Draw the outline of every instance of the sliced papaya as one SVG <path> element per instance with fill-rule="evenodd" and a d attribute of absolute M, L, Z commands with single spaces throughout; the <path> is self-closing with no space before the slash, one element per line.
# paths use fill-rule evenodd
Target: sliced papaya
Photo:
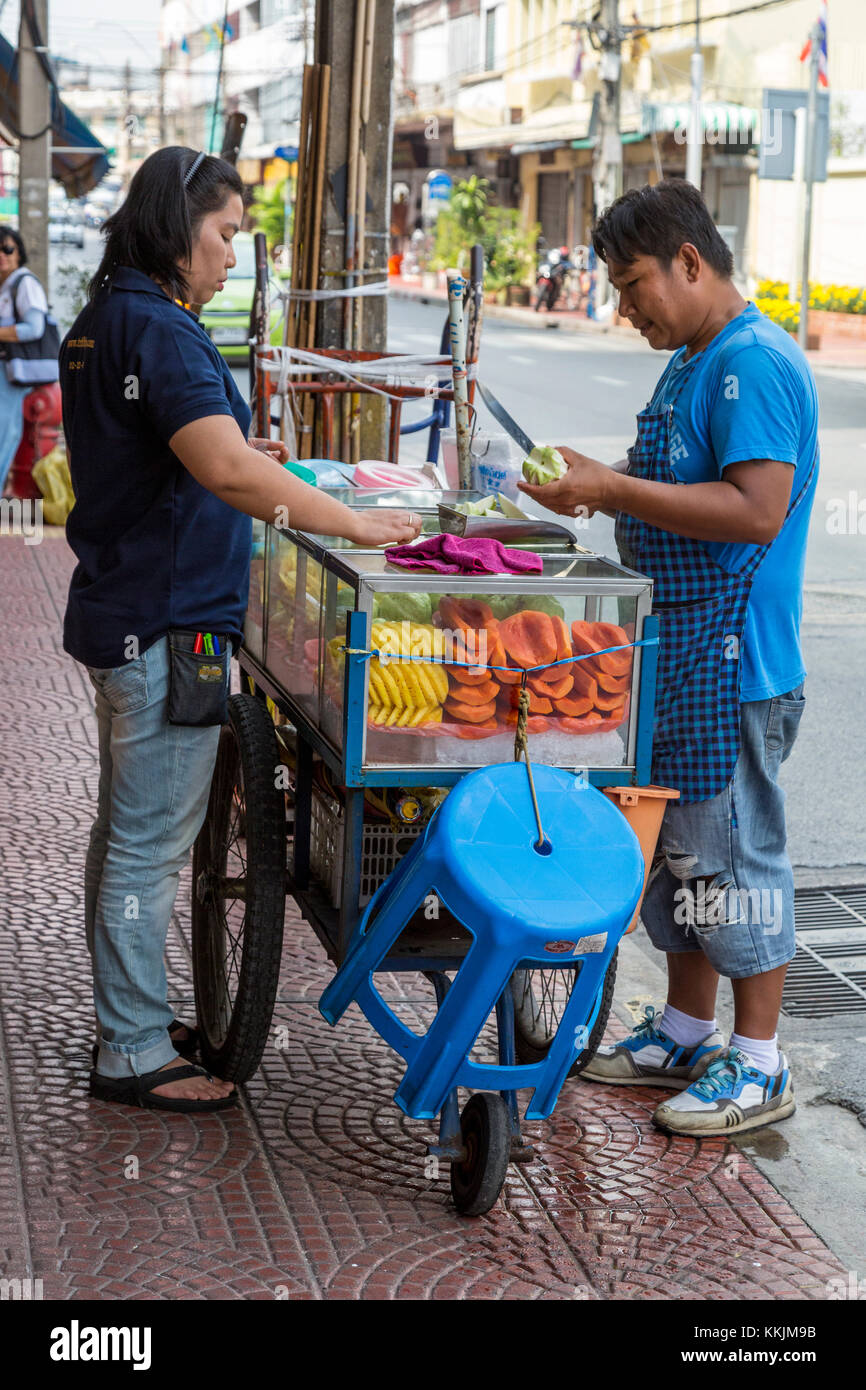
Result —
<path fill-rule="evenodd" d="M 500 669 L 494 672 L 495 678 L 503 685 L 518 685 L 522 679 L 522 672 L 518 669 L 514 669 L 511 659 L 503 650 L 503 659 L 501 663 L 495 663 L 501 666 L 512 668 L 510 669 Z"/>
<path fill-rule="evenodd" d="M 595 712 L 591 712 L 577 719 L 564 717 L 559 720 L 559 724 L 562 731 L 577 734 L 585 734 L 591 731 L 592 726 L 601 722 L 601 716 Z"/>
<path fill-rule="evenodd" d="M 454 731 L 456 736 L 465 739 L 478 739 L 486 737 L 500 730 L 500 726 L 495 718 L 479 724 L 457 726 Z"/>
<path fill-rule="evenodd" d="M 579 718 L 591 712 L 594 707 L 591 697 L 572 696 L 554 701 L 555 711 L 567 718 Z"/>
<path fill-rule="evenodd" d="M 598 669 L 593 672 L 600 690 L 607 692 L 623 694 L 627 692 L 631 683 L 630 673 L 620 677 L 614 677 L 605 671 Z"/>
<path fill-rule="evenodd" d="M 487 681 L 491 677 L 486 666 L 470 666 L 446 664 L 445 670 L 456 680 L 467 685 L 477 685 Z M 470 659 L 462 636 L 458 633 L 453 633 L 452 654 L 455 662 L 466 662 Z"/>
<path fill-rule="evenodd" d="M 566 696 L 571 691 L 573 684 L 573 678 L 570 673 L 559 679 L 547 680 L 531 676 L 527 679 L 530 690 L 541 696 L 545 696 L 555 701 Z M 551 671 L 567 670 L 568 668 L 553 667 Z"/>
<path fill-rule="evenodd" d="M 588 663 L 581 661 L 576 661 L 573 668 L 573 691 L 575 696 L 590 697 L 594 704 L 598 688 L 596 679 L 585 670 Z"/>
<path fill-rule="evenodd" d="M 557 664 L 535 673 L 537 678 L 547 682 L 554 683 L 571 674 L 571 666 L 563 663 L 573 655 L 571 639 L 566 625 L 563 619 L 555 615 L 550 615 L 557 643 L 557 647 L 555 660 Z"/>
<path fill-rule="evenodd" d="M 548 717 L 537 715 L 528 717 L 527 724 L 527 733 L 533 733 L 543 732 L 550 727 Z M 517 725 L 517 710 L 508 710 L 500 712 L 500 720 L 510 729 Z"/>
<path fill-rule="evenodd" d="M 582 620 L 577 620 L 572 623 L 573 650 L 578 654 L 597 653 L 602 652 L 604 648 L 626 644 L 629 640 L 623 628 L 607 623 L 589 623 Z M 632 657 L 631 650 L 619 652 L 605 652 L 596 658 L 598 665 L 613 676 L 621 676 L 627 673 L 630 668 Z"/>
<path fill-rule="evenodd" d="M 514 664 L 525 669 L 535 666 L 546 666 L 556 659 L 557 647 L 557 636 L 550 614 L 532 610 L 523 610 L 500 622 L 499 628 L 500 637 L 507 653 Z"/>
<path fill-rule="evenodd" d="M 579 663 L 585 676 L 591 677 L 596 680 L 598 687 L 609 693 L 625 693 L 629 690 L 631 682 L 631 668 L 623 675 L 614 676 L 600 666 L 600 662 L 605 658 L 586 656 Z"/>
<path fill-rule="evenodd" d="M 604 712 L 603 717 L 605 721 L 613 721 L 622 722 L 625 716 L 625 702 L 622 703 Z"/>
<path fill-rule="evenodd" d="M 496 705 L 493 700 L 482 704 L 472 705 L 448 698 L 444 706 L 445 714 L 461 722 L 477 724 L 493 719 L 496 713 Z"/>
<path fill-rule="evenodd" d="M 602 690 L 598 689 L 595 699 L 595 708 L 601 711 L 608 711 L 624 704 L 622 693 L 609 693 Z"/>
<path fill-rule="evenodd" d="M 531 715 L 551 714 L 553 707 L 550 698 L 539 695 L 529 688 L 529 711 Z M 500 709 L 517 709 L 519 705 L 519 690 L 510 687 L 502 691 L 499 700 Z"/>
<path fill-rule="evenodd" d="M 481 599 L 460 596 L 452 600 L 467 626 L 474 628 L 498 626 L 494 617 L 492 608 Z"/>
<path fill-rule="evenodd" d="M 449 698 L 464 703 L 474 705 L 487 703 L 496 698 L 499 688 L 497 682 L 491 679 L 479 684 L 466 684 L 452 678 L 449 691 Z"/>

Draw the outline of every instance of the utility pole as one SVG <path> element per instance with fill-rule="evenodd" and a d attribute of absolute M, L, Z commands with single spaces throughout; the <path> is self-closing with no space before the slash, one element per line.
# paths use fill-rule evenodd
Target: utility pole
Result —
<path fill-rule="evenodd" d="M 702 180 L 702 155 L 703 133 L 702 108 L 703 58 L 700 42 L 700 0 L 695 0 L 696 17 L 695 22 L 695 40 L 690 62 L 691 78 L 691 104 L 686 155 L 686 178 L 700 191 Z"/>
<path fill-rule="evenodd" d="M 602 20 L 596 31 L 601 44 L 599 71 L 601 80 L 599 96 L 599 136 L 594 150 L 593 173 L 595 212 L 596 217 L 621 194 L 623 179 L 622 146 L 620 128 L 621 55 L 622 32 L 619 25 L 618 6 L 619 0 L 602 0 Z M 604 263 L 599 263 L 596 283 L 596 306 L 600 307 L 609 298 L 608 281 Z"/>
<path fill-rule="evenodd" d="M 48 0 L 22 0 L 19 30 L 19 225 L 27 248 L 29 265 L 49 293 L 48 237 L 49 184 L 51 155 L 51 88 L 49 77 L 47 37 L 48 33 Z"/>
<path fill-rule="evenodd" d="M 805 141 L 803 241 L 801 271 L 801 292 L 798 343 L 802 350 L 806 350 L 808 338 L 809 272 L 812 220 L 813 190 L 816 151 L 817 95 L 821 33 L 820 25 L 815 24 L 811 32 L 810 67 Z"/>
<path fill-rule="evenodd" d="M 161 56 L 158 74 L 158 142 L 160 148 L 164 147 L 167 143 L 165 97 L 165 88 L 166 68 Z"/>
<path fill-rule="evenodd" d="M 346 0 L 316 0 L 314 60 L 331 67 L 325 158 L 325 186 L 329 190 L 322 207 L 320 270 L 322 287 L 341 287 L 353 284 L 346 272 L 347 223 L 354 214 L 350 197 L 354 176 L 350 167 L 360 157 L 366 164 L 366 192 L 364 220 L 364 262 L 353 269 L 355 285 L 386 281 L 390 237 L 392 138 L 391 88 L 392 84 L 395 6 L 387 0 L 367 0 L 367 14 L 372 33 L 372 51 L 368 58 L 374 78 L 362 87 L 369 91 L 369 112 L 361 122 L 358 149 L 353 160 L 347 115 L 352 109 L 353 72 L 357 55 L 355 25 L 347 21 Z M 386 457 L 381 450 L 387 447 L 387 430 L 382 399 L 369 395 L 361 396 L 361 458 Z M 355 346 L 383 353 L 387 347 L 387 296 L 379 293 L 363 301 L 363 340 Z M 316 341 L 318 347 L 343 347 L 344 300 L 322 300 L 317 314 Z"/>
<path fill-rule="evenodd" d="M 131 160 L 132 132 L 135 119 L 131 103 L 131 61 L 127 58 L 124 65 L 123 92 L 123 116 L 122 121 L 123 131 L 121 147 L 121 159 L 123 167 L 124 186 L 128 186 L 130 174 Z"/>

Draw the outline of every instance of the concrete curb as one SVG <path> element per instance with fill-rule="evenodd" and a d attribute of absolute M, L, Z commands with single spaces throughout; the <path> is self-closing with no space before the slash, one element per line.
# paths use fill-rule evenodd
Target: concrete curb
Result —
<path fill-rule="evenodd" d="M 584 318 L 573 312 L 558 312 L 539 314 L 530 308 L 484 304 L 484 319 L 496 319 L 538 329 L 542 328 L 586 335 L 612 334 L 636 345 L 643 344 L 633 328 L 624 324 L 603 324 Z M 866 348 L 854 348 L 849 351 L 836 344 L 823 350 L 810 350 L 805 354 L 812 368 L 855 369 L 866 370 Z M 440 290 L 424 290 L 403 284 L 396 285 L 389 281 L 389 295 L 394 299 L 447 305 L 447 294 Z"/>

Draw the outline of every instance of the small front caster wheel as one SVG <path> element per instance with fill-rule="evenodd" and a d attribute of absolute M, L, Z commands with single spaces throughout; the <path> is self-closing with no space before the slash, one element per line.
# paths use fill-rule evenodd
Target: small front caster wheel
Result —
<path fill-rule="evenodd" d="M 505 1180 L 511 1149 L 511 1120 L 507 1105 L 499 1093 L 478 1092 L 471 1096 L 460 1117 L 462 1139 L 465 1149 L 465 1159 L 451 1164 L 451 1191 L 456 1210 L 462 1215 L 477 1216 L 486 1213 L 495 1205 Z"/>

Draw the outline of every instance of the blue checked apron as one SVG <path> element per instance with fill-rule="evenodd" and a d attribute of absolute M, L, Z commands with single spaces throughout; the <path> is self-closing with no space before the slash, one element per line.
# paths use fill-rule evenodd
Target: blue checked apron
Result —
<path fill-rule="evenodd" d="M 732 778 L 740 747 L 739 715 L 741 668 L 740 655 L 752 582 L 771 544 L 760 545 L 739 572 L 729 573 L 713 560 L 703 541 L 670 533 L 617 511 L 615 536 L 622 563 L 654 580 L 653 611 L 659 615 L 660 623 L 652 782 L 680 789 L 680 804 L 704 801 L 720 793 Z M 637 416 L 637 443 L 628 451 L 629 475 L 667 484 L 680 484 L 671 467 L 669 457 L 673 401 L 663 411 L 653 412 L 650 405 Z M 788 517 L 805 495 L 817 461 L 787 511 Z M 675 401 L 689 373 L 688 364 L 681 370 Z"/>

